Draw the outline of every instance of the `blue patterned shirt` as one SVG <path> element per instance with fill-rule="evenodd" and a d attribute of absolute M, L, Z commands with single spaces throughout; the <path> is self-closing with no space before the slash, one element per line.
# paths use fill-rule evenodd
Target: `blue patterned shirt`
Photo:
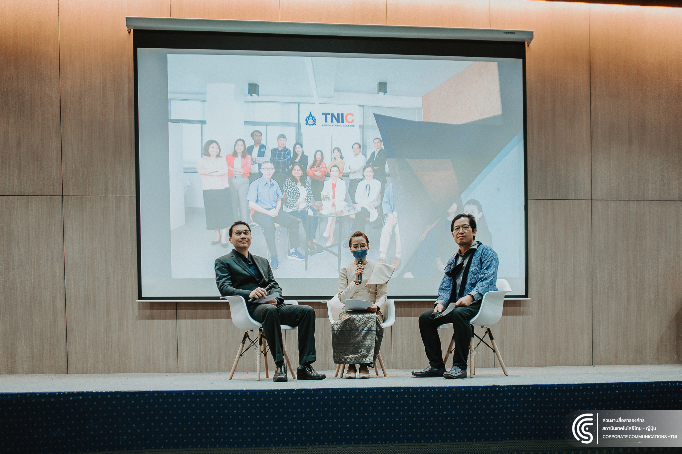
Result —
<path fill-rule="evenodd" d="M 475 252 L 469 257 L 470 263 L 469 270 L 463 294 L 471 294 L 476 301 L 477 293 L 481 299 L 487 292 L 497 290 L 496 284 L 499 261 L 496 253 L 492 248 L 476 241 L 477 246 Z M 456 280 L 446 274 L 445 273 L 438 291 L 438 298 L 436 302 L 442 304 L 444 308 L 448 306 L 451 295 L 453 291 L 458 290 Z M 458 258 L 463 257 L 458 253 L 450 258 L 445 268 L 446 273 L 452 270 L 457 264 Z"/>
<path fill-rule="evenodd" d="M 274 148 L 271 149 L 271 154 L 270 159 L 273 164 L 275 170 L 275 174 L 281 174 L 279 175 L 287 174 L 292 154 L 291 150 L 286 147 L 282 148 L 284 149 Z"/>

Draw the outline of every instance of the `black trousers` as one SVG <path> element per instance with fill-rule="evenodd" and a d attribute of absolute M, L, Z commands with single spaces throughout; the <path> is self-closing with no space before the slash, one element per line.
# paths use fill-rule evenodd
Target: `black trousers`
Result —
<path fill-rule="evenodd" d="M 262 329 L 272 355 L 276 364 L 282 364 L 284 360 L 282 347 L 283 343 L 281 329 L 281 324 L 298 327 L 299 366 L 313 363 L 316 359 L 315 340 L 314 336 L 315 328 L 315 312 L 310 306 L 280 304 L 276 306 L 268 304 L 261 304 L 253 308 L 249 307 L 249 311 L 254 320 L 262 324 Z"/>
<path fill-rule="evenodd" d="M 441 317 L 436 318 L 433 309 L 423 313 L 419 318 L 419 326 L 422 339 L 427 357 L 431 366 L 437 368 L 441 368 L 445 367 L 440 339 L 437 330 L 439 326 L 443 324 L 452 323 L 454 328 L 455 348 L 453 356 L 453 365 L 458 367 L 463 370 L 466 370 L 470 342 L 473 335 L 470 320 L 479 312 L 480 306 L 480 301 L 467 306 L 463 306 L 457 307 L 449 313 Z"/>
<path fill-rule="evenodd" d="M 356 204 L 355 197 L 357 187 L 361 179 L 350 179 L 349 182 L 349 186 L 348 191 L 351 197 L 352 202 Z"/>
<path fill-rule="evenodd" d="M 275 236 L 276 229 L 275 222 L 287 228 L 289 237 L 289 247 L 296 248 L 300 245 L 299 232 L 299 218 L 280 210 L 277 216 L 274 218 L 266 214 L 255 211 L 252 216 L 252 220 L 264 229 L 264 235 L 270 255 L 277 255 L 276 241 Z"/>

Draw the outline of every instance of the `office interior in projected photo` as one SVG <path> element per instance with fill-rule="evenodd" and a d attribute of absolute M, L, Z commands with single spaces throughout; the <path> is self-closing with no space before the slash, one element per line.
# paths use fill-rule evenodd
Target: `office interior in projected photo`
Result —
<path fill-rule="evenodd" d="M 217 140 L 223 158 L 232 153 L 236 139 L 244 139 L 246 146 L 253 145 L 252 131 L 259 130 L 268 153 L 278 147 L 278 136 L 286 135 L 286 147 L 291 150 L 300 142 L 310 165 L 317 150 L 322 152 L 326 166 L 333 160 L 332 150 L 338 146 L 346 163 L 353 154 L 353 143 L 361 143 L 361 154 L 369 158 L 378 137 L 387 156 L 381 200 L 364 229 L 370 240 L 369 260 L 375 261 L 384 256 L 387 263 L 400 263 L 389 285 L 390 296 L 425 297 L 436 294 L 444 266 L 457 247 L 450 233 L 450 222 L 456 213 L 469 212 L 478 218 L 477 240 L 493 247 L 500 257 L 499 277 L 509 280 L 515 295 L 526 295 L 526 248 L 523 60 L 512 58 L 475 58 L 285 53 L 137 49 L 139 133 L 140 231 L 140 266 L 142 297 L 217 297 L 213 260 L 231 250 L 214 243 L 215 231 L 207 229 L 201 175 L 196 171 L 206 140 Z M 285 296 L 328 298 L 337 292 L 338 268 L 353 260 L 346 243 L 354 225 L 354 214 L 335 217 L 331 236 L 323 194 L 315 194 L 317 210 L 310 209 L 312 233 L 301 223 L 299 231 L 301 253 L 310 239 L 327 248 L 322 254 L 309 255 L 306 261 L 288 260 L 289 232 L 284 226 L 277 226 L 276 239 L 280 267 L 273 272 L 285 290 Z M 254 224 L 251 253 L 269 257 L 263 230 Z M 354 200 L 347 165 L 341 177 L 346 185 L 345 205 L 351 213 Z M 249 83 L 258 85 L 258 96 L 248 94 Z M 238 220 L 235 205 L 229 220 Z"/>

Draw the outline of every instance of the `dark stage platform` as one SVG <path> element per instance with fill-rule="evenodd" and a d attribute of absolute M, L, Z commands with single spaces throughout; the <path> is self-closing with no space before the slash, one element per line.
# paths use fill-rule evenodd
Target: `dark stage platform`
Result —
<path fill-rule="evenodd" d="M 581 449 L 566 441 L 567 417 L 576 410 L 682 410 L 682 366 L 617 366 L 562 368 L 512 368 L 507 378 L 497 369 L 477 369 L 477 377 L 463 380 L 411 379 L 406 371 L 389 371 L 392 377 L 363 380 L 328 379 L 321 382 L 295 382 L 276 384 L 270 380 L 258 382 L 243 372 L 230 382 L 225 374 L 123 374 L 96 376 L 0 376 L 0 453 L 161 452 L 511 452 L 576 452 Z M 590 452 L 632 452 L 633 448 L 591 448 Z M 571 382 L 571 377 L 587 381 L 581 383 Z"/>

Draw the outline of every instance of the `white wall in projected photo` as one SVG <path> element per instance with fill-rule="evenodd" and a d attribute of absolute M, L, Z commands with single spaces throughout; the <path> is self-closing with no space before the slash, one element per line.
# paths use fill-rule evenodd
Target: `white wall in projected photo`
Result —
<path fill-rule="evenodd" d="M 277 225 L 274 240 L 280 267 L 273 272 L 288 296 L 330 298 L 337 290 L 338 269 L 352 260 L 347 244 L 350 232 L 361 228 L 370 238 L 369 261 L 383 260 L 398 265 L 389 289 L 392 296 L 435 296 L 445 263 L 457 249 L 448 227 L 455 214 L 467 211 L 478 216 L 478 239 L 496 249 L 500 260 L 499 277 L 508 279 L 516 296 L 525 294 L 524 134 L 522 60 L 510 59 L 439 58 L 354 55 L 215 53 L 138 49 L 141 279 L 142 297 L 216 297 L 214 260 L 232 249 L 221 243 L 221 230 L 236 220 L 253 221 L 239 211 L 247 196 L 234 184 L 215 202 L 198 170 L 205 142 L 215 139 L 222 150 L 218 160 L 227 160 L 239 138 L 252 147 L 254 131 L 260 133 L 266 152 L 245 150 L 244 159 L 252 162 L 249 184 L 260 176 L 256 165 L 278 155 L 300 143 L 307 163 L 302 179 L 312 182 L 313 203 L 303 209 L 305 216 L 294 233 L 305 260 L 286 259 L 292 243 L 291 232 L 283 225 Z M 361 213 L 355 197 L 368 188 L 369 180 L 349 174 L 354 162 L 370 158 L 373 152 L 386 157 L 373 177 L 381 183 L 381 196 Z M 332 184 L 331 174 L 319 175 L 310 166 L 319 150 L 328 168 L 332 160 L 344 162 L 335 204 L 327 200 Z M 252 254 L 271 257 L 263 228 L 252 223 Z M 274 176 L 283 185 L 291 175 L 285 171 Z M 248 84 L 258 84 L 258 96 L 248 95 Z M 378 83 L 386 83 L 387 94 L 378 93 Z M 311 242 L 324 249 L 312 255 Z M 359 156 L 353 156 L 355 143 L 361 145 Z"/>

